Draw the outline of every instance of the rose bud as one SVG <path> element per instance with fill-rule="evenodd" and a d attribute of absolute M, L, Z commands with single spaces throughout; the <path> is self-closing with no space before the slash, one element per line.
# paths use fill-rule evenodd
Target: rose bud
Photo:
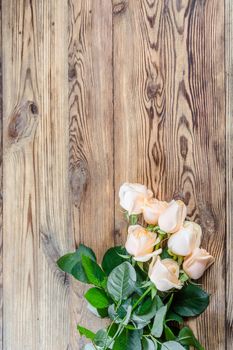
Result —
<path fill-rule="evenodd" d="M 151 281 L 155 284 L 156 288 L 160 291 L 167 291 L 173 288 L 180 289 L 182 288 L 182 284 L 180 280 L 179 279 L 179 267 L 178 263 L 171 259 L 165 259 L 161 260 L 160 257 L 158 257 L 153 259 L 150 265 L 149 272 L 149 277 Z"/>
<path fill-rule="evenodd" d="M 214 257 L 209 254 L 205 249 L 197 248 L 196 248 L 191 255 L 187 256 L 184 261 L 183 265 L 183 269 L 188 276 L 193 279 L 198 279 L 202 276 L 205 271 L 214 261 Z"/>
<path fill-rule="evenodd" d="M 187 212 L 187 210 L 185 204 L 180 200 L 177 201 L 173 200 L 165 210 L 159 217 L 158 224 L 162 230 L 168 233 L 173 233 L 179 230 L 182 226 L 184 222 Z"/>
<path fill-rule="evenodd" d="M 151 199 L 145 202 L 142 208 L 143 216 L 147 224 L 152 224 L 154 225 L 158 223 L 158 221 L 159 217 L 164 210 L 168 207 L 168 203 L 166 202 L 160 201 L 154 198 Z"/>
<path fill-rule="evenodd" d="M 171 236 L 168 241 L 168 247 L 171 252 L 177 255 L 186 256 L 192 253 L 194 249 L 200 246 L 202 233 L 201 227 L 197 224 L 193 222 L 186 221 L 181 229 L 175 233 L 171 235 Z"/>
<path fill-rule="evenodd" d="M 151 258 L 156 255 L 160 254 L 162 250 L 160 249 L 156 251 L 152 251 L 154 250 L 154 246 L 159 243 L 160 240 L 158 239 L 156 234 L 152 232 L 149 232 L 139 225 L 131 225 L 128 229 L 128 235 L 125 247 L 128 253 L 134 257 L 134 260 L 144 262 L 148 261 Z"/>
<path fill-rule="evenodd" d="M 153 195 L 152 191 L 148 190 L 146 186 L 137 183 L 133 184 L 128 183 L 124 183 L 120 188 L 119 192 L 120 202 L 121 207 L 122 207 L 129 212 L 129 215 L 134 214 L 141 214 L 142 212 L 142 207 L 144 203 L 145 200 L 149 200 Z"/>

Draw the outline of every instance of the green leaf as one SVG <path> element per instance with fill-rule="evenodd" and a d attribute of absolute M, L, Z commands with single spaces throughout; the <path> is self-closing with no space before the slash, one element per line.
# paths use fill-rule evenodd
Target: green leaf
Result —
<path fill-rule="evenodd" d="M 163 343 L 161 349 L 162 350 L 185 350 L 185 348 L 177 342 L 173 341 L 170 341 Z"/>
<path fill-rule="evenodd" d="M 130 304 L 127 310 L 126 316 L 124 317 L 124 321 L 121 323 L 125 326 L 129 323 L 131 316 L 132 311 L 132 307 Z"/>
<path fill-rule="evenodd" d="M 82 262 L 78 262 L 80 263 L 75 264 L 71 272 L 72 276 L 76 279 L 84 283 L 88 284 L 90 283 L 85 273 L 84 269 L 82 265 Z"/>
<path fill-rule="evenodd" d="M 108 335 L 108 333 L 106 329 L 100 329 L 96 334 L 93 340 L 93 341 L 96 345 L 97 346 L 104 349 L 108 347 L 108 346 L 111 342 L 111 338 Z"/>
<path fill-rule="evenodd" d="M 114 323 L 119 323 L 123 320 L 119 317 L 117 316 L 119 316 L 116 310 L 115 309 L 115 304 L 113 304 L 109 306 L 108 311 L 108 315 L 110 319 L 111 320 L 116 322 Z"/>
<path fill-rule="evenodd" d="M 98 308 L 97 310 L 96 308 L 98 315 L 99 313 L 99 317 L 101 318 L 105 318 L 108 317 L 108 308 Z"/>
<path fill-rule="evenodd" d="M 163 306 L 157 311 L 157 312 L 155 316 L 154 321 L 151 332 L 156 338 L 160 338 L 162 334 L 163 330 L 163 325 L 167 310 L 167 305 Z"/>
<path fill-rule="evenodd" d="M 199 315 L 200 314 L 206 309 L 209 304 L 209 295 L 203 290 L 197 286 L 195 285 L 190 284 L 186 286 L 183 289 L 177 293 L 175 299 L 173 308 L 176 313 L 182 316 L 188 317 L 195 316 Z"/>
<path fill-rule="evenodd" d="M 136 283 L 136 274 L 135 270 L 130 263 L 126 262 L 123 262 L 122 264 L 113 269 L 108 278 L 107 284 L 107 288 L 108 292 L 112 298 L 116 301 L 121 301 L 125 299 L 131 294 L 132 294 L 135 289 Z"/>
<path fill-rule="evenodd" d="M 189 276 L 185 273 L 183 272 L 180 276 L 179 278 L 181 282 L 185 282 L 189 280 Z"/>
<path fill-rule="evenodd" d="M 136 324 L 138 328 L 139 329 L 140 329 L 146 326 L 155 315 L 158 310 L 163 306 L 163 304 L 159 296 L 155 295 L 157 296 L 153 299 L 153 303 L 150 310 L 146 313 L 143 315 L 139 315 L 136 313 L 132 315 L 132 319 Z"/>
<path fill-rule="evenodd" d="M 115 340 L 113 346 L 113 350 L 126 350 L 127 348 L 127 334 L 128 330 L 125 329 Z"/>
<path fill-rule="evenodd" d="M 168 248 L 164 248 L 161 254 L 160 253 L 160 258 L 163 259 L 171 258 L 171 256 L 168 251 Z"/>
<path fill-rule="evenodd" d="M 112 338 L 114 337 L 118 329 L 119 325 L 115 324 L 117 323 L 112 323 L 107 327 L 108 333 L 108 335 Z"/>
<path fill-rule="evenodd" d="M 154 232 L 155 231 L 157 231 L 161 228 L 159 226 L 151 224 L 149 224 L 148 226 L 147 224 L 146 230 Z"/>
<path fill-rule="evenodd" d="M 113 350 L 142 350 L 140 332 L 137 330 L 132 331 L 127 329 L 124 329 L 124 330 L 119 337 L 117 337 L 115 341 L 113 346 Z"/>
<path fill-rule="evenodd" d="M 88 280 L 82 266 L 82 256 L 87 256 L 94 261 L 96 261 L 96 257 L 93 251 L 89 248 L 82 244 L 81 243 L 75 253 L 69 253 L 61 257 L 57 262 L 59 268 L 68 273 L 73 275 L 76 279 L 84 283 L 88 283 Z"/>
<path fill-rule="evenodd" d="M 157 293 L 157 288 L 154 286 L 152 286 L 151 293 L 151 298 L 154 299 Z"/>
<path fill-rule="evenodd" d="M 114 304 L 110 305 L 108 309 L 108 314 L 110 319 L 115 321 L 115 323 L 119 323 L 124 322 L 122 321 L 128 318 L 126 317 L 129 312 L 130 312 L 131 315 L 132 306 L 131 303 L 131 298 L 130 298 L 121 303 L 116 309 L 116 305 Z"/>
<path fill-rule="evenodd" d="M 146 288 L 145 287 L 146 284 L 145 281 L 148 277 L 148 272 L 147 272 L 143 270 L 139 267 L 138 263 L 137 262 L 135 266 L 134 266 L 137 276 L 137 281 L 138 287 Z M 148 283 L 152 284 L 149 280 Z"/>
<path fill-rule="evenodd" d="M 93 260 L 96 261 L 96 257 L 93 251 L 89 248 L 82 244 L 81 243 L 75 253 L 69 253 L 63 256 L 57 261 L 57 266 L 58 264 L 59 268 L 66 272 L 71 274 L 72 270 L 76 263 L 81 262 L 82 257 L 83 255 L 88 256 Z"/>
<path fill-rule="evenodd" d="M 183 323 L 183 318 L 174 312 L 170 310 L 167 313 L 166 317 L 166 321 L 164 322 L 175 321 L 179 323 L 179 324 Z"/>
<path fill-rule="evenodd" d="M 136 225 L 138 220 L 138 215 L 134 214 L 133 214 L 129 216 L 129 224 L 132 225 Z"/>
<path fill-rule="evenodd" d="M 95 335 L 95 333 L 94 333 L 88 329 L 84 327 L 78 325 L 77 328 L 80 334 L 80 336 L 84 336 L 89 339 L 92 340 L 94 339 Z"/>
<path fill-rule="evenodd" d="M 174 295 L 173 293 L 172 293 L 168 301 L 167 306 L 167 310 L 169 310 L 173 301 Z"/>
<path fill-rule="evenodd" d="M 152 340 L 147 338 L 143 338 L 142 342 L 142 346 L 143 350 L 157 350 L 157 343 L 152 341 Z"/>
<path fill-rule="evenodd" d="M 95 287 L 90 289 L 84 295 L 87 301 L 93 306 L 98 309 L 101 309 L 106 308 L 110 305 L 110 301 L 109 298 L 105 292 L 105 291 Z"/>
<path fill-rule="evenodd" d="M 137 315 L 143 315 L 149 312 L 150 311 L 153 304 L 153 300 L 151 298 L 147 298 L 144 302 L 140 304 L 137 310 Z"/>
<path fill-rule="evenodd" d="M 189 345 L 193 346 L 198 350 L 205 350 L 196 338 L 192 331 L 189 327 L 185 327 L 181 329 L 179 333 L 179 340 L 182 345 Z"/>
<path fill-rule="evenodd" d="M 120 246 L 116 246 L 109 249 L 105 254 L 102 261 L 102 267 L 108 276 L 109 275 L 113 269 L 125 261 L 125 259 L 121 256 L 118 254 L 125 255 L 127 254 L 127 252 L 125 248 Z"/>
<path fill-rule="evenodd" d="M 130 324 L 129 324 L 125 326 L 126 329 L 133 330 L 137 330 L 137 327 L 134 326 Z"/>
<path fill-rule="evenodd" d="M 86 256 L 82 256 L 82 265 L 84 269 L 86 275 L 89 282 L 90 283 L 98 287 L 102 287 L 105 288 L 106 286 L 107 277 L 98 264 L 90 258 Z"/>
<path fill-rule="evenodd" d="M 153 299 L 151 306 L 149 310 L 145 311 L 146 312 L 142 314 L 142 310 L 140 309 L 139 308 L 137 312 L 136 311 L 136 315 L 140 317 L 140 318 L 145 320 L 149 320 L 154 317 L 156 313 L 163 305 L 163 304 L 159 296 L 155 295 L 157 296 Z"/>
<path fill-rule="evenodd" d="M 176 339 L 176 337 L 170 328 L 166 325 L 164 325 L 164 329 L 165 337 L 167 341 L 174 340 Z"/>

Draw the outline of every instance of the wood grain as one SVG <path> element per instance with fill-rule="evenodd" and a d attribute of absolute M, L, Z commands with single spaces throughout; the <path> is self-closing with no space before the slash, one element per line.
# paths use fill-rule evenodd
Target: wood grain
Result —
<path fill-rule="evenodd" d="M 113 245 L 114 215 L 113 161 L 113 115 L 112 92 L 112 6 L 109 0 L 83 1 L 69 0 L 69 112 L 70 120 L 69 135 L 70 189 L 72 210 L 71 215 L 72 233 L 77 246 L 81 241 L 94 249 L 100 259 L 106 249 Z M 86 311 L 86 304 L 83 300 L 84 288 L 79 284 L 74 283 L 77 287 L 73 294 L 72 304 L 73 320 L 72 327 L 75 329 L 77 323 L 93 329 L 100 329 L 103 323 Z M 76 335 L 72 342 L 73 349 L 82 348 L 83 340 L 78 341 Z"/>
<path fill-rule="evenodd" d="M 3 171 L 2 160 L 3 156 L 3 102 L 3 98 L 2 94 L 3 90 L 2 83 L 2 18 L 0 14 L 0 349 L 1 350 L 3 349 L 3 226 Z M 0 1 L 0 12 L 1 14 L 2 9 L 2 5 Z"/>
<path fill-rule="evenodd" d="M 35 151 L 36 156 L 38 209 L 36 216 L 39 217 L 39 232 L 40 238 L 39 261 L 40 265 L 38 278 L 39 292 L 39 319 L 40 331 L 39 348 L 48 350 L 55 349 L 71 349 L 70 344 L 71 332 L 70 324 L 69 295 L 71 291 L 69 280 L 56 266 L 56 261 L 60 255 L 71 250 L 73 243 L 69 222 L 70 213 L 69 198 L 69 185 L 68 176 L 69 168 L 68 159 L 69 129 L 68 106 L 68 81 L 67 77 L 68 67 L 67 57 L 68 47 L 68 3 L 62 0 L 51 0 L 47 1 L 35 1 L 35 5 L 38 6 L 39 28 L 38 27 L 40 69 L 38 76 L 40 87 L 40 122 L 38 126 L 38 140 Z"/>
<path fill-rule="evenodd" d="M 3 51 L 3 150 L 4 154 L 3 167 L 4 208 L 3 223 L 3 240 L 4 244 L 3 257 L 3 288 L 4 310 L 3 349 L 38 349 L 39 337 L 37 330 L 38 306 L 38 251 L 39 247 L 38 230 L 38 220 L 36 216 L 37 205 L 36 192 L 36 177 L 34 160 L 34 150 L 36 139 L 36 131 L 38 124 L 38 107 L 39 95 L 37 75 L 38 59 L 38 42 L 33 29 L 35 23 L 33 17 L 33 9 L 29 2 L 17 1 L 2 1 L 3 37 L 2 41 Z"/>
<path fill-rule="evenodd" d="M 56 259 L 68 249 L 69 240 L 68 219 L 68 111 L 67 85 L 67 60 L 65 47 L 67 42 L 67 14 L 68 8 L 63 1 L 13 1 L 3 1 L 3 73 L 4 152 L 4 223 L 3 228 L 4 252 L 3 256 L 4 264 L 3 274 L 4 278 L 4 324 L 3 335 L 4 349 L 36 349 L 56 349 L 59 343 L 60 349 L 67 349 L 69 342 L 69 324 L 68 289 L 65 276 L 56 268 Z"/>
<path fill-rule="evenodd" d="M 232 236 L 233 228 L 233 160 L 233 86 L 233 17 L 233 5 L 232 1 L 226 1 L 225 6 L 225 50 L 226 78 L 226 150 L 226 188 L 227 192 L 226 203 L 227 227 L 226 252 L 227 255 L 226 260 L 226 316 L 227 338 L 227 349 L 231 349 L 233 342 L 233 297 L 232 293 L 233 287 L 233 253 L 232 255 L 233 247 L 233 240 Z"/>
<path fill-rule="evenodd" d="M 79 338 L 76 329 L 77 323 L 97 330 L 105 323 L 90 314 L 83 299 L 84 287 L 57 269 L 56 260 L 63 253 L 74 250 L 81 241 L 96 251 L 99 259 L 109 246 L 124 242 L 127 229 L 119 206 L 118 191 L 122 182 L 127 181 L 144 183 L 154 190 L 156 197 L 165 199 L 182 198 L 188 205 L 190 218 L 200 223 L 203 228 L 203 246 L 216 257 L 216 262 L 202 280 L 204 287 L 212 294 L 210 307 L 202 316 L 189 323 L 207 350 L 231 350 L 233 341 L 232 332 L 233 317 L 232 278 L 232 215 L 233 211 L 232 182 L 232 144 L 233 84 L 232 57 L 233 9 L 231 0 L 173 0 L 84 0 L 1 0 L 0 67 L 0 143 L 2 147 L 0 158 L 0 170 L 3 174 L 0 184 L 0 329 L 0 350 L 74 350 L 83 348 L 84 340 Z"/>
<path fill-rule="evenodd" d="M 124 180 L 147 183 L 153 189 L 157 197 L 167 199 L 182 197 L 188 205 L 190 218 L 200 223 L 204 230 L 203 246 L 216 256 L 216 263 L 208 272 L 203 280 L 204 287 L 212 294 L 210 308 L 198 320 L 191 323 L 192 327 L 207 350 L 218 349 L 225 349 L 225 291 L 224 270 L 225 208 L 225 114 L 224 91 L 224 64 L 221 59 L 224 48 L 224 7 L 217 1 L 145 1 L 139 0 L 135 2 L 128 1 L 122 2 L 119 11 L 119 2 L 115 1 L 114 22 L 114 92 L 115 138 L 115 160 L 116 178 L 115 185 L 116 191 Z M 116 229 L 120 242 L 124 239 L 124 229 L 121 213 L 116 208 Z"/>

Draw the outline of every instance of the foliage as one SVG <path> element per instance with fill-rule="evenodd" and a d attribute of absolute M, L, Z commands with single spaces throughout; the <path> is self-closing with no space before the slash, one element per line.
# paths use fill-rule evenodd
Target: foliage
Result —
<path fill-rule="evenodd" d="M 112 322 L 106 329 L 102 329 L 95 333 L 78 324 L 78 332 L 92 342 L 84 347 L 85 350 L 106 350 L 110 349 L 117 350 L 185 350 L 192 346 L 199 350 L 205 350 L 195 337 L 191 329 L 183 326 L 183 317 L 197 316 L 205 310 L 209 303 L 209 295 L 199 287 L 187 280 L 181 290 L 172 290 L 165 292 L 158 291 L 148 277 L 148 263 L 137 264 L 122 247 L 113 247 L 106 252 L 101 265 L 97 264 L 95 253 L 89 248 L 81 244 L 74 253 L 66 254 L 58 260 L 58 266 L 65 272 L 82 282 L 93 285 L 85 294 L 85 298 L 91 306 L 99 315 L 101 310 L 107 310 L 105 314 Z"/>

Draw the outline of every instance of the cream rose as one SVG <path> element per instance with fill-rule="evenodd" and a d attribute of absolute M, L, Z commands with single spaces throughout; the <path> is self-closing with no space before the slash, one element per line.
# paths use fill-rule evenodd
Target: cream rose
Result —
<path fill-rule="evenodd" d="M 196 248 L 191 255 L 187 256 L 184 261 L 183 265 L 183 269 L 188 276 L 193 279 L 198 279 L 202 276 L 205 271 L 214 261 L 214 257 L 209 254 L 205 249 L 197 248 Z"/>
<path fill-rule="evenodd" d="M 148 224 L 152 224 L 154 225 L 158 223 L 158 221 L 159 217 L 164 210 L 168 207 L 168 203 L 166 202 L 160 201 L 154 198 L 151 199 L 146 201 L 145 202 L 142 208 L 142 211 L 144 219 Z"/>
<path fill-rule="evenodd" d="M 158 257 L 153 259 L 150 265 L 149 272 L 149 277 L 151 281 L 155 284 L 156 288 L 160 291 L 167 291 L 173 288 L 180 289 L 182 288 L 182 284 L 180 280 L 179 279 L 179 267 L 178 263 L 171 259 L 166 259 L 162 260 Z"/>
<path fill-rule="evenodd" d="M 158 222 L 158 224 L 162 230 L 168 233 L 173 233 L 179 230 L 182 226 L 184 222 L 187 212 L 187 210 L 185 204 L 180 200 L 176 201 L 175 200 L 171 201 L 169 205 L 163 212 L 159 217 Z"/>
<path fill-rule="evenodd" d="M 130 215 L 133 214 L 141 214 L 142 212 L 142 207 L 144 203 L 145 200 L 148 200 L 153 197 L 153 195 L 152 191 L 148 190 L 146 186 L 137 183 L 133 184 L 128 183 L 124 183 L 120 188 L 119 192 L 120 202 L 121 207 L 128 211 Z"/>
<path fill-rule="evenodd" d="M 173 253 L 177 255 L 186 256 L 192 253 L 194 249 L 200 246 L 201 241 L 202 231 L 200 225 L 197 224 L 193 222 L 185 221 L 184 225 L 183 226 L 180 230 L 173 234 L 171 236 L 168 241 L 168 247 L 171 251 Z"/>
<path fill-rule="evenodd" d="M 136 261 L 140 261 L 143 262 L 147 261 L 154 256 L 160 254 L 162 250 L 160 249 L 156 251 L 154 251 L 154 249 L 155 245 L 159 243 L 159 239 L 158 239 L 156 234 L 152 232 L 145 230 L 142 226 L 138 225 L 131 225 L 128 229 L 128 235 L 125 247 L 128 253 L 132 255 Z"/>

